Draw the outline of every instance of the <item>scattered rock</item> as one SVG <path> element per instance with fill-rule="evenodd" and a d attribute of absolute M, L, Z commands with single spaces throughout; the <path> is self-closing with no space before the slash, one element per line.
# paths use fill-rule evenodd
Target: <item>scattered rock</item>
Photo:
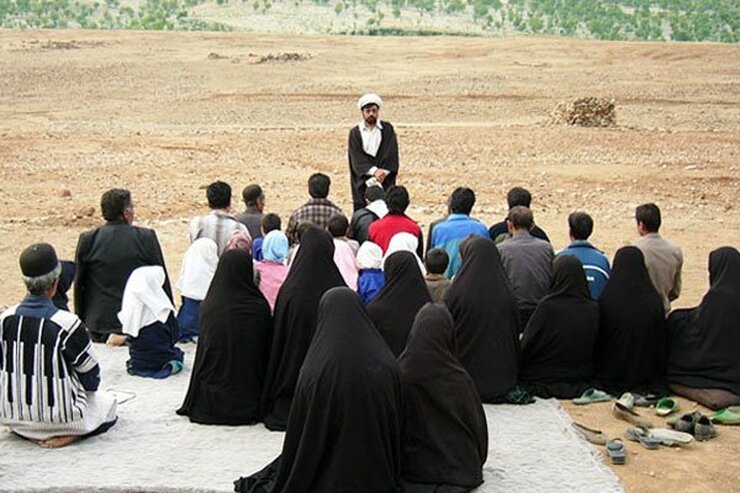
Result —
<path fill-rule="evenodd" d="M 569 103 L 562 101 L 556 105 L 550 115 L 550 123 L 554 125 L 562 125 L 592 127 L 612 127 L 616 125 L 615 104 L 614 100 L 609 100 L 602 98 L 586 97 L 581 98 Z"/>
<path fill-rule="evenodd" d="M 64 198 L 71 198 L 71 194 L 72 195 L 70 190 L 66 188 L 62 188 L 58 193 L 59 197 Z"/>
<path fill-rule="evenodd" d="M 207 59 L 212 60 L 228 59 L 228 56 L 221 55 L 219 54 L 214 52 L 210 52 L 207 57 Z"/>
<path fill-rule="evenodd" d="M 282 62 L 289 62 L 304 61 L 309 60 L 313 57 L 309 54 L 293 53 L 280 53 L 276 54 L 271 54 L 265 55 L 259 58 L 256 63 L 259 64 L 263 63 Z"/>
<path fill-rule="evenodd" d="M 94 216 L 95 212 L 95 208 L 91 206 L 84 206 L 86 207 L 82 207 L 76 211 L 75 216 L 76 217 L 80 218 L 85 217 L 90 217 Z"/>
<path fill-rule="evenodd" d="M 47 41 L 46 43 L 41 45 L 42 49 L 78 49 L 81 47 L 74 41 L 67 41 L 69 42 L 61 41 Z"/>

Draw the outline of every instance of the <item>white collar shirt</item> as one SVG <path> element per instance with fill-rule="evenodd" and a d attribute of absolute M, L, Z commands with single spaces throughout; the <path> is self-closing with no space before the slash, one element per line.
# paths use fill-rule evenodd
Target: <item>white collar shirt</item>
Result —
<path fill-rule="evenodd" d="M 359 127 L 363 144 L 363 150 L 368 154 L 374 157 L 376 156 L 378 150 L 382 140 L 382 125 L 379 119 L 373 128 L 369 128 L 366 126 L 364 121 L 361 121 L 358 126 Z"/>

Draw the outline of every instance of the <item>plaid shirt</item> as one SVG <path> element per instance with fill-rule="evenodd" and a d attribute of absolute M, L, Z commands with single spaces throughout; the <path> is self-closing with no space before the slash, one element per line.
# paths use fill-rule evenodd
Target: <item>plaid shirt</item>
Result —
<path fill-rule="evenodd" d="M 301 206 L 292 213 L 289 220 L 286 232 L 290 244 L 298 243 L 297 232 L 299 224 L 303 222 L 311 222 L 322 228 L 326 228 L 329 220 L 334 214 L 343 214 L 343 211 L 332 202 L 325 198 L 311 198 L 308 202 Z"/>

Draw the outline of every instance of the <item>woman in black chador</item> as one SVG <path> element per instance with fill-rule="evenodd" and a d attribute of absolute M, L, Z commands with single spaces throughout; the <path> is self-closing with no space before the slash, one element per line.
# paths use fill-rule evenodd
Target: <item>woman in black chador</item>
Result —
<path fill-rule="evenodd" d="M 261 471 L 235 482 L 236 490 L 244 492 L 395 493 L 400 491 L 402 399 L 402 386 L 398 363 L 373 325 L 358 295 L 347 287 L 330 289 L 321 299 L 316 334 L 306 355 L 296 387 L 281 456 Z"/>
<path fill-rule="evenodd" d="M 565 255 L 556 258 L 553 264 L 553 278 L 548 294 L 542 298 L 524 330 L 522 342 L 522 364 L 519 381 L 531 392 L 543 398 L 555 397 L 561 399 L 575 398 L 593 384 L 593 354 L 598 331 L 599 319 L 599 306 L 591 297 L 581 262 L 573 256 Z"/>
<path fill-rule="evenodd" d="M 491 239 L 476 237 L 464 241 L 461 246 L 462 267 L 445 295 L 444 301 L 453 316 L 457 357 L 474 382 L 483 402 L 501 402 L 517 382 L 520 349 L 518 335 L 517 308 L 501 263 L 498 251 Z"/>
<path fill-rule="evenodd" d="M 719 389 L 731 393 L 723 399 L 729 403 L 740 404 L 740 253 L 734 247 L 723 247 L 711 252 L 709 259 L 709 276 L 710 288 L 703 298 L 699 306 L 689 310 L 675 310 L 668 319 L 669 331 L 669 352 L 667 370 L 667 380 L 672 384 L 677 384 L 688 387 L 706 389 Z"/>
<path fill-rule="evenodd" d="M 652 283 L 647 270 L 642 252 L 636 246 L 626 246 L 616 252 L 610 278 L 598 301 L 600 310 L 600 324 L 595 355 L 596 376 L 600 386 L 614 395 L 620 395 L 626 391 L 664 394 L 667 389 L 663 383 L 667 347 L 665 314 L 662 300 Z"/>
<path fill-rule="evenodd" d="M 299 248 L 294 261 L 276 299 L 274 318 L 274 332 L 270 353 L 265 388 L 263 393 L 262 404 L 265 425 L 272 430 L 285 430 L 298 375 L 305 356 L 315 332 L 319 300 L 329 288 L 346 285 L 333 260 L 334 246 L 332 238 L 327 232 L 316 227 L 310 227 L 302 234 Z"/>
<path fill-rule="evenodd" d="M 399 251 L 390 255 L 385 262 L 384 268 L 385 278 L 385 284 L 380 292 L 367 307 L 367 311 L 375 326 L 395 356 L 400 355 L 404 350 L 411 327 L 418 310 L 431 299 L 414 254 L 406 251 Z"/>
<path fill-rule="evenodd" d="M 271 329 L 271 314 L 269 304 L 254 283 L 251 256 L 246 251 L 236 250 L 226 252 L 221 256 L 213 279 L 201 307 L 200 332 L 190 384 L 183 405 L 176 413 L 189 416 L 192 422 L 208 424 L 238 425 L 254 423 L 260 419 L 260 399 L 263 387 Z"/>
<path fill-rule="evenodd" d="M 430 493 L 440 491 L 451 493 L 464 493 L 483 483 L 482 468 L 488 454 L 488 437 L 486 419 L 479 395 L 471 378 L 454 355 L 453 318 L 443 304 L 427 303 L 419 312 L 415 320 L 406 349 L 399 359 L 404 393 L 404 419 L 402 473 L 405 492 Z"/>

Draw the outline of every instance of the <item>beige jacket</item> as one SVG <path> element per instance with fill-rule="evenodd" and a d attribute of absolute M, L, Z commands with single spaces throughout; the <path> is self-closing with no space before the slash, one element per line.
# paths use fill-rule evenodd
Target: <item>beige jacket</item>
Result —
<path fill-rule="evenodd" d="M 683 260 L 683 254 L 679 247 L 665 240 L 657 233 L 649 233 L 634 243 L 642 252 L 645 258 L 645 262 L 650 278 L 663 300 L 666 313 L 670 311 L 672 301 L 679 297 L 681 289 L 681 275 Z"/>

